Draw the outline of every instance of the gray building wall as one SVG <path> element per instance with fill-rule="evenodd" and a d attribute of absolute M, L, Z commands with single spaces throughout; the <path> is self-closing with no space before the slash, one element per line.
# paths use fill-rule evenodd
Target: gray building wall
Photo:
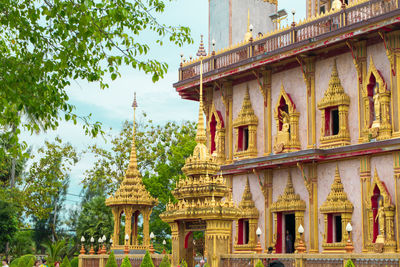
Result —
<path fill-rule="evenodd" d="M 273 24 L 269 17 L 271 14 L 275 13 L 277 9 L 276 5 L 270 3 L 263 0 L 209 0 L 209 47 L 211 52 L 211 41 L 214 39 L 216 43 L 215 49 L 218 50 L 229 47 L 230 45 L 234 45 L 244 40 L 244 36 L 247 30 L 247 25 L 248 9 L 250 13 L 250 24 L 254 25 L 253 37 L 257 36 L 258 32 L 262 32 L 264 34 L 273 30 L 274 29 Z M 232 43 L 229 42 L 229 30 L 230 4 L 231 6 L 231 21 Z"/>

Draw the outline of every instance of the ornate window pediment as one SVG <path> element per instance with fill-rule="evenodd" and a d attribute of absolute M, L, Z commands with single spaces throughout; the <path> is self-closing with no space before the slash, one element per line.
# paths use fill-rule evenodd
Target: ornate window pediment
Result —
<path fill-rule="evenodd" d="M 338 167 L 338 165 L 336 168 L 334 181 L 331 186 L 331 190 L 327 197 L 327 198 L 320 208 L 320 212 L 324 215 L 325 228 L 322 246 L 325 252 L 345 252 L 346 241 L 348 238 L 348 234 L 345 230 L 347 223 L 351 222 L 351 219 L 353 211 L 353 205 L 348 199 L 341 180 Z"/>
<path fill-rule="evenodd" d="M 288 223 L 286 220 L 287 214 L 291 214 L 294 218 L 294 230 L 292 234 L 294 240 L 292 240 L 292 247 L 297 247 L 296 243 L 297 244 L 300 238 L 304 238 L 304 235 L 301 237 L 297 230 L 300 225 L 304 225 L 304 213 L 306 209 L 306 205 L 305 201 L 300 198 L 300 195 L 295 193 L 290 172 L 289 171 L 288 177 L 287 184 L 283 194 L 278 197 L 278 200 L 271 205 L 271 211 L 274 216 L 274 245 L 276 253 L 283 253 L 283 241 L 285 234 L 283 227 L 284 224 Z M 286 246 L 285 249 L 288 253 L 288 249 Z M 290 254 L 294 251 L 289 251 Z"/>
<path fill-rule="evenodd" d="M 208 121 L 208 134 L 210 138 L 210 154 L 215 155 L 218 163 L 223 164 L 225 160 L 225 130 L 224 121 L 222 115 L 220 111 L 216 110 L 214 103 L 212 102 L 210 115 Z"/>
<path fill-rule="evenodd" d="M 364 127 L 363 131 L 364 137 L 364 141 L 371 139 L 383 140 L 391 138 L 392 131 L 390 119 L 391 116 L 390 111 L 390 91 L 387 90 L 387 85 L 381 73 L 376 68 L 371 56 L 368 73 L 364 82 L 365 86 L 363 91 L 364 111 Z"/>
<path fill-rule="evenodd" d="M 350 137 L 348 125 L 348 111 L 350 103 L 350 97 L 345 92 L 338 75 L 336 60 L 335 59 L 328 88 L 325 92 L 324 96 L 318 104 L 318 109 L 321 110 L 321 134 L 320 141 L 321 143 L 320 148 L 328 148 L 347 145 L 350 145 Z"/>
<path fill-rule="evenodd" d="M 375 168 L 375 172 L 373 182 L 371 186 L 367 202 L 368 218 L 368 230 L 367 249 L 371 252 L 396 252 L 396 244 L 394 232 L 394 225 L 395 207 L 392 202 L 391 197 L 384 182 L 380 180 Z"/>
<path fill-rule="evenodd" d="M 247 88 L 246 91 L 242 106 L 237 118 L 233 121 L 233 127 L 235 131 L 237 140 L 235 146 L 234 158 L 240 158 L 240 159 L 253 157 L 257 156 L 257 146 L 256 144 L 258 119 L 253 110 L 250 98 L 249 92 L 249 88 Z"/>
<path fill-rule="evenodd" d="M 277 133 L 275 137 L 274 150 L 275 153 L 290 152 L 299 150 L 300 146 L 298 124 L 300 113 L 296 111 L 296 108 L 289 94 L 286 93 L 282 83 L 280 94 L 277 101 L 274 112 L 274 116 L 276 121 L 277 129 Z"/>
<path fill-rule="evenodd" d="M 241 211 L 241 216 L 237 222 L 237 228 L 236 232 L 237 234 L 234 247 L 235 251 L 246 252 L 254 251 L 256 247 L 257 242 L 256 233 L 257 226 L 258 224 L 259 212 L 255 205 L 252 194 L 250 190 L 249 180 L 247 176 L 245 188 L 243 193 L 241 202 L 239 204 L 239 208 Z"/>

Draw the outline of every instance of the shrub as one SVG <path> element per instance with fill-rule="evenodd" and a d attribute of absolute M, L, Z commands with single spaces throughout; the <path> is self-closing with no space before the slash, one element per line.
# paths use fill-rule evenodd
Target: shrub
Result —
<path fill-rule="evenodd" d="M 207 263 L 209 262 L 205 263 L 203 267 L 210 267 L 209 263 Z"/>
<path fill-rule="evenodd" d="M 264 265 L 260 259 L 259 259 L 256 264 L 255 267 L 264 267 Z"/>
<path fill-rule="evenodd" d="M 153 261 L 152 260 L 148 251 L 146 251 L 146 253 L 140 266 L 141 267 L 154 267 Z"/>
<path fill-rule="evenodd" d="M 349 259 L 346 263 L 345 267 L 355 267 L 355 266 L 351 259 Z"/>
<path fill-rule="evenodd" d="M 130 261 L 128 257 L 125 257 L 120 267 L 132 267 Z"/>
<path fill-rule="evenodd" d="M 75 257 L 71 260 L 70 265 L 71 263 L 71 267 L 78 267 L 79 263 L 79 258 L 77 257 Z"/>
<path fill-rule="evenodd" d="M 20 259 L 21 258 L 17 258 L 15 259 L 11 262 L 10 267 L 18 267 L 18 263 Z"/>
<path fill-rule="evenodd" d="M 171 265 L 169 259 L 167 255 L 165 255 L 162 260 L 161 265 L 160 263 L 159 267 L 171 267 Z"/>
<path fill-rule="evenodd" d="M 61 267 L 71 267 L 71 266 L 70 262 L 66 256 L 65 256 L 60 266 Z"/>
<path fill-rule="evenodd" d="M 34 264 L 36 259 L 37 258 L 33 255 L 27 254 L 29 255 L 25 255 L 17 259 L 15 261 L 17 260 L 16 266 L 15 264 L 14 266 L 17 267 L 32 267 Z M 32 263 L 32 265 L 28 265 L 31 263 Z M 14 261 L 12 262 L 14 263 Z M 13 267 L 13 263 L 12 265 Z"/>
<path fill-rule="evenodd" d="M 105 266 L 106 267 L 118 267 L 115 257 L 114 252 L 112 251 L 109 257 Z"/>

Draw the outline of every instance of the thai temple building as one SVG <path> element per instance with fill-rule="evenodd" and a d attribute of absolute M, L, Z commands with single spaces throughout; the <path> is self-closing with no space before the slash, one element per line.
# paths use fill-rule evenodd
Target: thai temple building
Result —
<path fill-rule="evenodd" d="M 206 234 L 204 255 L 212 266 L 231 266 L 220 263 L 221 255 L 251 254 L 257 252 L 267 253 L 269 247 L 275 255 L 287 253 L 326 254 L 351 252 L 361 254 L 379 253 L 392 256 L 400 251 L 400 150 L 400 4 L 398 0 L 306 0 L 307 19 L 280 28 L 276 18 L 278 0 L 209 0 L 209 49 L 207 54 L 202 43 L 196 58 L 190 61 L 182 60 L 178 80 L 174 85 L 178 94 L 184 99 L 200 102 L 197 146 L 183 169 L 186 178 L 181 180 L 173 193 L 177 201 L 168 205 L 161 218 L 172 226 L 172 262 L 174 267 L 184 258 L 193 267 L 192 231 L 202 231 Z"/>

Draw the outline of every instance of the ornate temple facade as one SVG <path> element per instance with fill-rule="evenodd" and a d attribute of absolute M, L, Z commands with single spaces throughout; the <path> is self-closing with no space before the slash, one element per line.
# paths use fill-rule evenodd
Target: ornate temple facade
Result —
<path fill-rule="evenodd" d="M 255 252 L 257 243 L 256 228 L 261 228 L 260 242 L 264 252 L 271 246 L 275 254 L 288 252 L 300 243 L 305 245 L 307 253 L 344 253 L 347 240 L 351 238 L 356 253 L 392 253 L 400 252 L 400 111 L 400 10 L 398 0 L 341 1 L 306 0 L 307 18 L 272 32 L 264 32 L 260 35 L 248 30 L 240 43 L 216 52 L 211 46 L 209 53 L 191 61 L 183 61 L 179 70 L 179 81 L 173 85 L 182 98 L 202 102 L 200 106 L 206 117 L 206 135 L 184 169 L 190 179 L 180 183 L 174 193 L 183 211 L 203 202 L 220 202 L 231 210 L 229 236 L 213 237 L 229 241 L 229 253 Z M 170 211 L 180 207 L 170 205 L 163 219 L 171 224 L 173 235 L 181 221 L 190 217 L 174 215 Z M 209 183 L 213 180 L 222 182 L 220 191 L 195 194 L 187 188 L 202 188 L 201 183 Z M 219 174 L 219 169 L 224 177 L 211 179 L 206 176 Z M 236 205 L 230 206 L 229 187 Z M 198 168 L 196 172 L 191 172 L 192 163 Z M 277 4 L 270 1 L 264 1 L 266 5 Z M 259 24 L 250 16 L 250 23 Z M 286 242 L 289 236 L 294 244 Z"/>

